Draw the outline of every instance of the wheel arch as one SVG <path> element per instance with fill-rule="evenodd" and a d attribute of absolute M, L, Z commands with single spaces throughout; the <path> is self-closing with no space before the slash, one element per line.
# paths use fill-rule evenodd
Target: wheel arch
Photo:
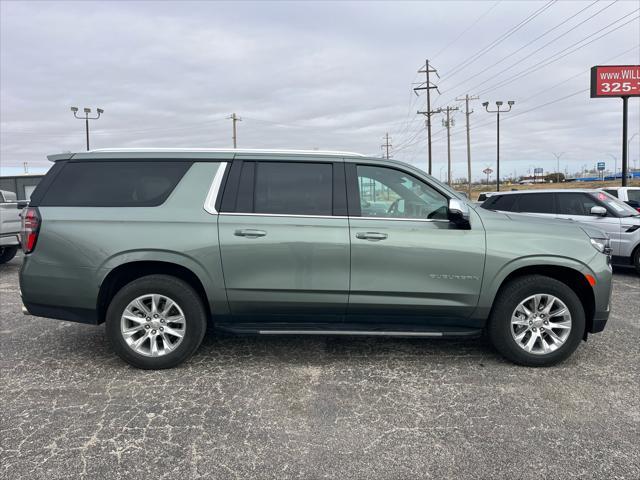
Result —
<path fill-rule="evenodd" d="M 565 284 L 574 291 L 580 300 L 585 310 L 585 331 L 583 337 L 586 339 L 588 332 L 592 329 L 595 310 L 595 295 L 584 274 L 576 269 L 566 266 L 546 264 L 539 265 L 529 265 L 520 267 L 512 271 L 502 279 L 493 297 L 492 310 L 496 299 L 504 288 L 511 282 L 516 279 L 524 276 L 537 275 L 541 275 L 553 278 Z"/>
<path fill-rule="evenodd" d="M 181 279 L 191 286 L 198 294 L 201 298 L 205 307 L 208 319 L 212 318 L 211 305 L 204 284 L 194 272 L 185 266 L 170 262 L 153 260 L 137 260 L 132 262 L 123 263 L 112 269 L 104 278 L 100 285 L 96 306 L 98 323 L 103 323 L 105 320 L 106 312 L 109 304 L 114 295 L 124 286 L 132 281 L 142 277 L 154 274 L 160 274 L 169 275 Z"/>

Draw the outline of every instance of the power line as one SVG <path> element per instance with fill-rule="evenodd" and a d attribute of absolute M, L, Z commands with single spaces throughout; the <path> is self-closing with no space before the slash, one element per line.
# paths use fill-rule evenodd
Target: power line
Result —
<path fill-rule="evenodd" d="M 599 0 L 595 0 L 594 2 L 581 9 L 561 22 L 512 52 L 486 67 L 480 71 L 453 86 L 448 88 L 446 91 L 452 90 L 466 83 L 472 79 L 477 77 L 487 71 L 493 68 L 526 48 L 553 31 L 557 29 L 596 4 Z M 528 55 L 528 57 L 542 49 L 570 32 L 590 19 L 604 11 L 616 2 L 613 2 L 564 33 Z M 501 73 L 513 67 L 513 65 L 500 72 Z"/>
<path fill-rule="evenodd" d="M 452 117 L 451 119 L 451 113 L 460 109 L 457 107 L 453 107 L 447 106 L 445 109 L 441 108 L 433 113 L 446 113 L 446 119 L 443 119 L 443 125 L 447 131 L 447 160 L 448 158 L 447 167 L 447 184 L 451 185 L 451 154 L 450 131 L 451 127 L 456 123 Z"/>
<path fill-rule="evenodd" d="M 392 146 L 390 142 L 390 139 L 388 131 L 385 136 L 385 143 L 381 145 L 382 148 L 385 153 L 384 158 L 389 159 L 390 157 L 390 149 Z"/>
<path fill-rule="evenodd" d="M 470 101 L 479 99 L 479 96 L 471 96 L 467 93 L 463 99 L 456 98 L 456 100 L 464 100 L 465 102 L 466 133 L 467 147 L 467 156 L 468 178 L 468 195 L 471 199 L 471 190 L 472 186 L 471 173 L 471 153 L 470 130 L 470 115 L 474 111 L 469 109 L 469 103 Z"/>
<path fill-rule="evenodd" d="M 500 4 L 502 0 L 498 0 L 483 13 L 456 37 L 436 53 L 433 57 L 434 59 L 440 55 L 455 43 L 467 33 L 486 16 L 498 5 Z"/>
<path fill-rule="evenodd" d="M 542 64 L 539 63 L 521 71 L 509 78 L 501 81 L 479 92 L 479 94 L 483 94 L 495 89 L 509 84 L 518 79 L 528 75 L 534 71 L 533 67 L 538 70 L 555 62 L 583 48 L 631 23 L 640 18 L 640 16 L 635 17 L 605 33 L 582 45 L 579 44 L 608 28 L 623 19 L 639 11 L 640 9 L 637 9 L 629 13 L 590 35 L 579 41 L 542 60 Z M 577 47 L 565 53 L 562 53 L 574 47 Z"/>
<path fill-rule="evenodd" d="M 439 77 L 437 70 L 429 64 L 428 58 L 425 62 L 424 69 L 420 69 L 417 73 L 425 73 L 426 79 L 424 83 L 413 89 L 417 96 L 419 91 L 426 90 L 426 111 L 418 111 L 417 114 L 421 114 L 426 116 L 428 140 L 428 172 L 431 176 L 432 170 L 432 159 L 431 136 L 431 116 L 435 113 L 431 109 L 431 89 L 437 89 L 437 86 L 430 81 L 430 74 L 434 73 Z"/>
<path fill-rule="evenodd" d="M 558 0 L 552 0 L 531 14 L 506 32 L 501 35 L 495 40 L 467 58 L 456 66 L 452 68 L 450 72 L 446 77 L 448 79 L 452 77 L 460 72 L 476 61 L 498 45 L 514 34 L 535 18 L 551 7 Z"/>

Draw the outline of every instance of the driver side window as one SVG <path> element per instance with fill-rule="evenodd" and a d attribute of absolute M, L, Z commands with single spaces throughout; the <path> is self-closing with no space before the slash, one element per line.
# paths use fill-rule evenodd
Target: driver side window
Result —
<path fill-rule="evenodd" d="M 420 219 L 438 219 L 447 220 L 447 198 L 431 187 L 414 177 L 401 171 L 392 168 L 362 165 L 357 165 L 357 174 L 361 213 L 361 217 L 374 217 Z"/>

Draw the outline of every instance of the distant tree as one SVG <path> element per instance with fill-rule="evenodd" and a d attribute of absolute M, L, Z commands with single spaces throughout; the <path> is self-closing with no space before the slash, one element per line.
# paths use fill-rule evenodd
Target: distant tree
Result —
<path fill-rule="evenodd" d="M 563 182 L 566 180 L 565 175 L 565 174 L 561 172 L 559 173 L 550 173 L 544 176 L 544 181 L 547 182 L 557 182 L 559 178 L 559 182 Z"/>

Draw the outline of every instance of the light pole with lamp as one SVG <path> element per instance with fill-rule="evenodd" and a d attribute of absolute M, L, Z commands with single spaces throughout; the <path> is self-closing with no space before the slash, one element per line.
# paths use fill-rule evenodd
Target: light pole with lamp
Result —
<path fill-rule="evenodd" d="M 497 110 L 489 110 L 489 102 L 484 102 L 483 105 L 488 113 L 496 113 L 497 117 L 497 146 L 496 179 L 496 190 L 500 192 L 500 167 L 499 169 L 500 161 L 500 113 L 506 113 L 511 111 L 512 107 L 515 103 L 514 101 L 507 101 L 508 106 L 508 110 L 501 110 L 501 106 L 505 103 L 502 101 L 496 101 Z"/>
<path fill-rule="evenodd" d="M 89 120 L 95 120 L 99 119 L 104 110 L 97 108 L 97 116 L 91 117 L 88 115 L 92 112 L 90 108 L 83 108 L 84 116 L 78 116 L 78 107 L 72 107 L 70 108 L 74 115 L 75 119 L 85 120 L 86 142 L 86 148 L 88 152 L 90 148 L 89 139 Z"/>
<path fill-rule="evenodd" d="M 566 153 L 567 152 L 556 153 L 552 152 L 552 153 L 555 157 L 557 161 L 557 167 L 556 182 L 559 183 L 560 183 L 560 157 Z"/>

